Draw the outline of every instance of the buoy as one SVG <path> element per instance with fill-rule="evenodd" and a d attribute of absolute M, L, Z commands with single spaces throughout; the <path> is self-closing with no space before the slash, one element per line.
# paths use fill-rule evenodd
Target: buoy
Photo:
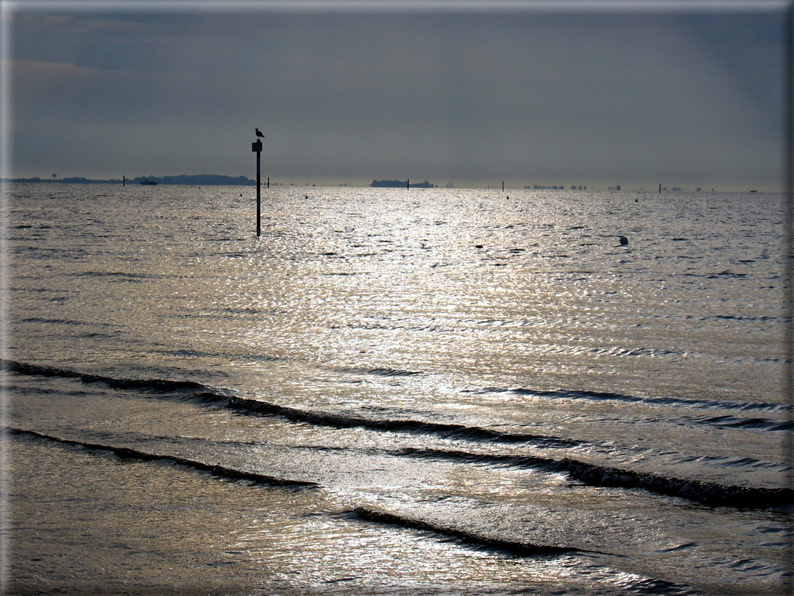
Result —
<path fill-rule="evenodd" d="M 624 236 L 620 236 L 619 239 L 620 244 L 623 246 L 629 245 L 628 244 L 628 239 Z"/>

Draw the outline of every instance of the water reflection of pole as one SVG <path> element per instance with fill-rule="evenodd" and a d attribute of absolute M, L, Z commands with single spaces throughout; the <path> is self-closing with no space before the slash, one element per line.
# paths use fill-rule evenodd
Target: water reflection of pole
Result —
<path fill-rule="evenodd" d="M 252 143 L 252 151 L 257 153 L 257 195 L 256 194 L 257 202 L 257 211 L 256 215 L 257 225 L 257 237 L 261 236 L 261 193 L 260 186 L 261 188 L 260 173 L 260 157 L 262 149 L 262 143 L 260 139 Z"/>

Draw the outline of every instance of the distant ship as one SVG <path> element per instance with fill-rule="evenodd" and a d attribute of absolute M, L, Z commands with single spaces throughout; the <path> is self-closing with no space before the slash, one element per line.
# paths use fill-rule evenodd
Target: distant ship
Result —
<path fill-rule="evenodd" d="M 157 185 L 157 182 L 152 180 L 146 179 L 145 179 L 139 184 L 144 185 Z"/>

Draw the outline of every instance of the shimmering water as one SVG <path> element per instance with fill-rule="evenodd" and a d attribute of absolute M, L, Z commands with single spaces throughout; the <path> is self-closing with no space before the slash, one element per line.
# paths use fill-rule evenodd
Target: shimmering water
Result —
<path fill-rule="evenodd" d="M 255 237 L 253 188 L 39 185 L 13 187 L 9 223 L 12 275 L 11 351 L 6 381 L 12 402 L 12 588 L 18 591 L 238 593 L 778 593 L 786 576 L 787 508 L 794 499 L 784 480 L 790 468 L 782 448 L 792 412 L 784 397 L 783 208 L 781 196 L 760 194 L 421 189 L 286 188 L 265 190 L 261 239 Z"/>

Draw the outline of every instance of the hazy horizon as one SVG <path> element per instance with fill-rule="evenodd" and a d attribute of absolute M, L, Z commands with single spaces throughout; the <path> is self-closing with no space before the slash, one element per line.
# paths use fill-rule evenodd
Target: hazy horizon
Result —
<path fill-rule="evenodd" d="M 596 185 L 535 182 L 523 184 L 516 182 L 511 183 L 504 181 L 504 190 L 528 190 L 599 191 L 618 190 L 628 192 L 644 192 L 659 193 L 659 185 L 642 186 L 617 183 L 609 185 Z M 398 188 L 373 186 L 373 181 L 385 179 L 381 177 L 368 180 L 349 180 L 345 181 L 308 179 L 298 180 L 270 179 L 271 189 L 284 188 L 303 188 L 307 187 L 324 188 L 346 187 L 353 188 Z M 453 181 L 440 182 L 433 180 L 409 179 L 412 190 L 422 190 L 414 184 L 429 182 L 436 189 L 464 189 L 502 190 L 502 181 L 482 181 L 475 183 L 457 183 Z M 91 184 L 101 183 L 122 184 L 122 178 L 90 178 L 83 176 L 60 175 L 55 178 L 51 176 L 33 176 L 26 179 L 19 177 L 12 179 L 0 179 L 1 182 L 34 183 L 62 183 L 67 184 L 80 183 L 71 181 L 64 182 L 64 179 L 84 178 Z M 755 188 L 735 188 L 695 186 L 684 186 L 662 183 L 662 191 L 705 192 L 727 192 L 731 193 L 756 192 L 779 193 L 783 190 L 767 190 Z M 135 180 L 152 179 L 165 186 L 212 186 L 216 183 L 175 183 L 161 180 L 165 178 L 173 178 L 181 176 L 213 176 L 218 174 L 150 174 L 146 175 L 125 176 L 128 185 L 135 184 Z M 264 175 L 261 180 L 261 187 L 266 190 L 268 177 Z M 220 186 L 232 186 L 251 187 L 252 185 L 233 185 L 216 184 Z M 256 183 L 255 176 L 241 174 Z M 39 178 L 41 182 L 27 182 L 31 178 Z M 226 177 L 225 173 L 218 175 Z"/>
<path fill-rule="evenodd" d="M 429 4 L 432 9 L 376 10 L 378 3 L 316 5 L 299 10 L 267 3 L 226 10 L 202 10 L 199 3 L 142 8 L 112 2 L 89 10 L 68 3 L 17 5 L 5 16 L 12 40 L 7 50 L 13 107 L 5 132 L 14 135 L 10 178 L 83 177 L 93 179 L 202 173 L 255 178 L 254 127 L 263 130 L 262 175 L 283 183 L 366 186 L 374 179 L 395 178 L 466 187 L 550 185 L 655 189 L 659 186 L 730 190 L 782 191 L 784 170 L 784 3 L 716 4 L 698 10 L 662 3 L 582 4 L 574 11 L 560 3 L 517 3 L 513 9 Z"/>

